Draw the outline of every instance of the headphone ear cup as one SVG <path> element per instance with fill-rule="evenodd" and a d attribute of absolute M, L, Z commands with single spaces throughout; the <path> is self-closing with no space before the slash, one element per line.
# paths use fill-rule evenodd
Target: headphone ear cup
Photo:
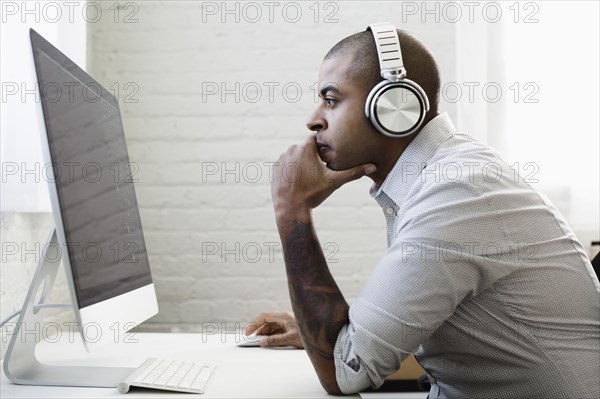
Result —
<path fill-rule="evenodd" d="M 366 115 L 377 130 L 383 134 L 392 137 L 405 137 L 414 133 L 419 129 L 423 122 L 426 114 L 429 109 L 429 104 L 426 96 L 423 90 L 415 83 L 406 79 L 397 82 L 383 81 L 376 85 L 369 94 L 365 107 L 365 111 Z"/>

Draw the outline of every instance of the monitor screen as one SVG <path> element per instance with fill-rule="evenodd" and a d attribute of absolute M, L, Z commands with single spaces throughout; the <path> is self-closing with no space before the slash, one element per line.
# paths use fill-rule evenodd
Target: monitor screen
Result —
<path fill-rule="evenodd" d="M 39 36 L 32 36 L 32 41 L 41 101 L 52 164 L 43 167 L 52 167 L 74 284 L 79 308 L 83 308 L 153 283 L 150 271 L 134 187 L 137 166 L 129 161 L 118 102 L 113 95 L 54 47 Z"/>

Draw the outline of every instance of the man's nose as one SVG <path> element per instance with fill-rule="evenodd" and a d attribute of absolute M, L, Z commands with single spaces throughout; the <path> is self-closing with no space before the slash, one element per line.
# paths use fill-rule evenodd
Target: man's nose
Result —
<path fill-rule="evenodd" d="M 322 130 L 326 128 L 327 127 L 327 123 L 320 113 L 320 109 L 318 107 L 309 117 L 306 122 L 306 125 L 309 130 L 317 132 Z"/>

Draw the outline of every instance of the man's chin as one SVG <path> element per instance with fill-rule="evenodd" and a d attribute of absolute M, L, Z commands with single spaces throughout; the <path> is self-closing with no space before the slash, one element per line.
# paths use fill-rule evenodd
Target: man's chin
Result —
<path fill-rule="evenodd" d="M 338 162 L 338 159 L 333 159 L 335 158 L 331 157 L 328 159 L 321 159 L 327 168 L 333 171 L 342 171 L 353 167 L 357 165 L 350 164 L 346 164 L 345 162 Z"/>
<path fill-rule="evenodd" d="M 341 169 L 337 167 L 337 165 L 333 162 L 328 162 L 325 164 L 327 168 L 334 171 L 338 171 L 341 170 Z"/>
<path fill-rule="evenodd" d="M 333 160 L 331 161 L 325 163 L 325 164 L 328 169 L 335 171 L 342 171 L 353 168 L 354 167 L 359 165 L 361 164 L 350 163 L 346 163 L 342 162 L 342 163 Z"/>

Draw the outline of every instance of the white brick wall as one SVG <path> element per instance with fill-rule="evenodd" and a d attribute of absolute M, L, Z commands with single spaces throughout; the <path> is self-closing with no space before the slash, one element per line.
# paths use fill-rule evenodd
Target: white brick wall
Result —
<path fill-rule="evenodd" d="M 246 22 L 256 14 L 243 13 L 245 3 L 238 3 L 240 22 L 236 23 L 234 14 L 227 14 L 223 24 L 220 15 L 203 14 L 203 2 L 136 2 L 139 6 L 135 24 L 116 24 L 108 20 L 89 26 L 89 62 L 92 75 L 108 86 L 132 82 L 139 86 L 138 103 L 121 103 L 131 161 L 139 165 L 137 192 L 153 274 L 158 293 L 161 313 L 150 322 L 159 323 L 246 322 L 263 310 L 290 309 L 284 266 L 270 200 L 269 165 L 292 143 L 303 139 L 307 131 L 304 122 L 315 105 L 314 98 L 319 66 L 327 50 L 345 36 L 364 29 L 372 21 L 399 19 L 399 3 L 338 2 L 320 5 L 319 21 L 334 11 L 337 23 L 314 23 L 314 2 L 297 2 L 303 13 L 298 23 L 287 23 L 281 13 L 286 3 L 278 3 L 273 12 L 274 23 L 268 23 L 268 7 L 258 1 L 264 15 L 258 23 Z M 385 247 L 384 218 L 368 194 L 370 181 L 365 180 L 345 186 L 315 212 L 315 223 L 327 257 L 332 260 L 331 269 L 348 300 L 355 298 Z M 454 25 L 426 26 L 415 22 L 407 28 L 427 42 L 439 45 L 434 50 L 445 73 L 454 71 L 453 46 Z M 239 100 L 234 94 L 202 96 L 202 87 L 234 89 L 239 81 Z M 285 95 L 295 97 L 295 89 L 282 93 L 285 84 L 301 86 L 302 94 L 297 102 L 286 101 Z M 220 12 L 223 3 L 204 2 L 204 12 L 216 6 Z M 287 16 L 293 18 L 296 5 L 290 5 Z M 256 88 L 261 89 L 262 97 L 255 103 Z M 240 173 L 225 173 L 223 169 L 234 170 L 237 163 Z M 226 7 L 233 11 L 237 3 L 229 2 Z M 269 98 L 269 85 L 275 88 L 273 97 Z"/>

